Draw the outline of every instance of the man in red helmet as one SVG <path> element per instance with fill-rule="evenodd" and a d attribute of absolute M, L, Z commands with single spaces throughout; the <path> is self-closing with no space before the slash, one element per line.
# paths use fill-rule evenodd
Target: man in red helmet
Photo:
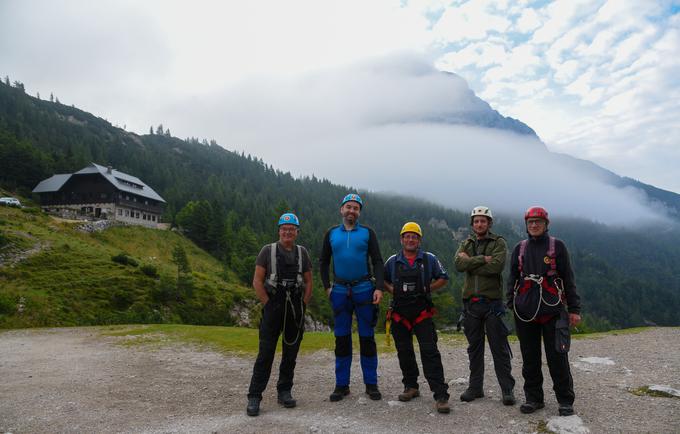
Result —
<path fill-rule="evenodd" d="M 580 323 L 580 298 L 577 294 L 568 252 L 562 241 L 548 235 L 549 216 L 544 208 L 535 206 L 528 209 L 525 214 L 525 219 L 528 237 L 516 245 L 511 256 L 510 276 L 508 280 L 507 291 L 508 307 L 513 309 L 523 362 L 522 372 L 526 402 L 519 408 L 522 413 L 531 413 L 544 407 L 543 383 L 541 353 L 541 338 L 543 341 L 548 365 L 561 416 L 568 416 L 574 414 L 573 404 L 575 396 L 568 358 L 570 336 L 569 327 Z"/>

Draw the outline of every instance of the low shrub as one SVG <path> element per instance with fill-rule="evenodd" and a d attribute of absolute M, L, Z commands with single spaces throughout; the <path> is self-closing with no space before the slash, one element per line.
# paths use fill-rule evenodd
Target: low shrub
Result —
<path fill-rule="evenodd" d="M 156 266 L 149 264 L 145 264 L 140 267 L 140 271 L 145 275 L 149 277 L 155 278 L 159 278 L 158 270 Z"/>
<path fill-rule="evenodd" d="M 118 263 L 122 265 L 129 265 L 135 267 L 136 267 L 140 264 L 135 259 L 129 256 L 126 253 L 122 252 L 117 255 L 112 256 L 111 259 L 114 262 Z"/>

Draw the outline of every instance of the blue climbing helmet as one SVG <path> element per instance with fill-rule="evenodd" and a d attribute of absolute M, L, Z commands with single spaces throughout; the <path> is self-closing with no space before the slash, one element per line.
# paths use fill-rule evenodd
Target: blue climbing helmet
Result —
<path fill-rule="evenodd" d="M 279 220 L 278 225 L 279 226 L 286 224 L 290 224 L 299 227 L 300 225 L 298 217 L 295 214 L 291 213 L 285 213 L 280 216 Z"/>
<path fill-rule="evenodd" d="M 361 209 L 363 207 L 363 203 L 361 198 L 358 194 L 352 193 L 350 193 L 345 196 L 342 202 L 341 206 L 345 204 L 346 202 L 351 201 L 357 202 L 360 206 Z"/>

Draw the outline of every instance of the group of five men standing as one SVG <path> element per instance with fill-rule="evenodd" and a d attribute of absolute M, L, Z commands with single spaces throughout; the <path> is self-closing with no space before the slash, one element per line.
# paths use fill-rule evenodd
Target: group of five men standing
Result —
<path fill-rule="evenodd" d="M 580 321 L 580 305 L 566 248 L 561 241 L 547 235 L 548 213 L 541 207 L 531 207 L 524 216 L 529 236 L 513 250 L 506 306 L 503 302 L 502 274 L 507 254 L 506 240 L 490 231 L 494 218 L 487 207 L 475 207 L 471 214 L 472 234 L 458 248 L 454 261 L 457 270 L 466 274 L 463 287 L 464 329 L 469 346 L 470 377 L 469 386 L 459 399 L 467 402 L 483 397 L 484 341 L 487 335 L 504 405 L 515 405 L 508 329 L 503 320 L 506 307 L 513 309 L 523 360 L 525 402 L 519 409 L 525 414 L 544 407 L 541 368 L 541 336 L 561 415 L 573 414 L 574 391 L 567 355 L 569 347 L 569 328 Z M 421 249 L 423 231 L 416 222 L 406 222 L 400 233 L 402 250 L 383 263 L 375 231 L 357 222 L 364 203 L 358 194 L 347 194 L 339 207 L 343 223 L 330 229 L 325 234 L 319 259 L 321 279 L 334 312 L 335 358 L 335 387 L 328 400 L 341 401 L 349 392 L 352 359 L 352 317 L 356 315 L 358 325 L 360 361 L 366 393 L 372 400 L 381 400 L 377 371 L 378 362 L 374 331 L 384 290 L 392 294 L 392 303 L 388 315 L 403 376 L 404 391 L 397 398 L 406 402 L 419 396 L 418 371 L 413 344 L 413 335 L 417 337 L 425 377 L 433 393 L 438 413 L 449 413 L 449 396 L 432 317 L 435 313 L 430 294 L 446 285 L 449 276 L 436 256 Z M 279 403 L 288 408 L 297 405 L 291 394 L 295 363 L 303 333 L 305 308 L 311 297 L 312 288 L 311 261 L 305 248 L 295 244 L 300 224 L 296 215 L 286 212 L 279 220 L 279 241 L 264 246 L 257 258 L 253 286 L 264 308 L 259 334 L 259 349 L 248 393 L 247 415 L 258 416 L 263 392 L 269 379 L 278 338 L 282 333 L 282 356 L 277 387 Z M 330 278 L 331 262 L 333 266 L 333 283 Z"/>

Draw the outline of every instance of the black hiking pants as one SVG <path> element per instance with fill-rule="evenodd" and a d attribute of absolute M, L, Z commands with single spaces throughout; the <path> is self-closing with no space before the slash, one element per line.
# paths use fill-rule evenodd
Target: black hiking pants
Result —
<path fill-rule="evenodd" d="M 555 346 L 555 323 L 560 318 L 558 314 L 546 323 L 542 324 L 535 322 L 526 323 L 515 317 L 515 323 L 523 360 L 522 374 L 524 379 L 524 389 L 526 401 L 544 403 L 542 364 L 541 337 L 543 338 L 543 344 L 550 374 L 553 383 L 553 387 L 558 403 L 572 405 L 575 398 L 573 382 L 568 359 L 568 353 L 557 353 Z"/>
<path fill-rule="evenodd" d="M 288 310 L 284 328 L 284 313 L 286 309 L 285 291 L 279 290 L 267 303 L 264 307 L 259 329 L 259 351 L 254 367 L 248 394 L 248 398 L 256 397 L 261 399 L 270 377 L 277 344 L 279 337 L 283 332 L 281 360 L 277 385 L 277 392 L 288 391 L 292 390 L 296 360 L 303 334 L 304 322 L 299 330 L 299 336 L 296 340 L 300 319 L 304 314 L 304 306 L 301 310 L 301 295 L 292 295 L 292 306 L 288 304 Z"/>
<path fill-rule="evenodd" d="M 504 307 L 500 300 L 483 300 L 476 302 L 465 302 L 464 332 L 467 337 L 470 374 L 469 381 L 469 388 L 476 391 L 483 392 L 484 369 L 485 335 L 488 340 L 493 360 L 495 371 L 502 393 L 507 393 L 514 389 L 515 381 L 511 373 L 511 352 L 507 338 L 509 331 L 503 320 Z"/>
<path fill-rule="evenodd" d="M 434 400 L 449 399 L 448 385 L 445 381 L 440 353 L 437 346 L 437 335 L 432 318 L 427 318 L 417 324 L 410 330 L 401 322 L 393 323 L 392 332 L 398 354 L 398 358 L 403 377 L 402 381 L 405 387 L 419 389 L 418 381 L 419 371 L 415 355 L 413 343 L 413 334 L 417 338 L 420 349 L 421 360 L 425 377 L 434 396 Z M 395 312 L 404 317 L 412 324 L 418 316 L 427 305 L 423 304 L 422 306 L 412 306 L 402 309 L 395 307 Z"/>

